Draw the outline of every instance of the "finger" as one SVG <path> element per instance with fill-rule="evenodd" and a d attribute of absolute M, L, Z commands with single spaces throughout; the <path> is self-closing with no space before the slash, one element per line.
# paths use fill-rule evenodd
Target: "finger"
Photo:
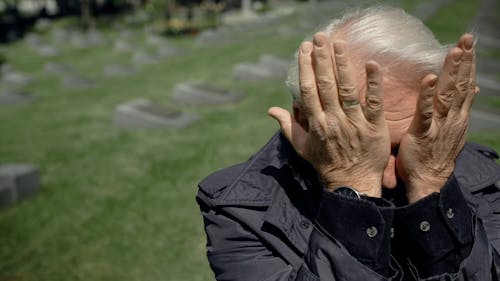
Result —
<path fill-rule="evenodd" d="M 456 88 L 456 96 L 452 104 L 452 110 L 455 112 L 460 112 L 463 104 L 465 100 L 469 94 L 474 95 L 475 88 L 475 79 L 471 80 L 471 75 L 476 75 L 471 72 L 476 71 L 472 69 L 474 64 L 474 51 L 473 47 L 474 41 L 472 34 L 465 34 L 460 38 L 459 43 L 463 53 L 457 75 Z M 471 85 L 472 82 L 474 85 Z"/>
<path fill-rule="evenodd" d="M 311 55 L 313 48 L 312 42 L 303 42 L 300 47 L 299 60 L 299 79 L 301 95 L 304 110 L 309 120 L 312 119 L 308 117 L 318 117 L 322 111 L 322 109 L 317 91 L 314 72 L 313 68 Z"/>
<path fill-rule="evenodd" d="M 303 151 L 305 140 L 307 133 L 300 125 L 291 114 L 290 112 L 282 108 L 278 107 L 271 107 L 268 111 L 269 116 L 277 120 L 281 128 L 282 133 L 290 142 L 297 152 Z"/>
<path fill-rule="evenodd" d="M 333 70 L 331 46 L 325 33 L 321 32 L 314 35 L 314 50 L 313 54 L 315 75 L 318 90 L 321 103 L 324 111 L 333 113 L 334 112 L 338 112 L 339 104 L 338 100 L 337 87 Z"/>
<path fill-rule="evenodd" d="M 345 112 L 348 117 L 355 119 L 359 119 L 362 115 L 361 107 L 359 103 L 359 93 L 356 80 L 356 74 L 353 70 L 347 55 L 346 50 L 345 42 L 339 41 L 334 43 L 335 59 L 338 77 L 337 85 L 338 83 L 340 103 L 344 112 Z"/>
<path fill-rule="evenodd" d="M 436 94 L 437 90 L 436 84 L 437 84 L 438 77 L 433 74 L 429 74 L 422 80 L 420 93 L 418 98 L 416 110 L 415 114 L 409 129 L 409 132 L 419 137 L 424 136 L 428 132 L 431 127 L 433 119 L 434 110 L 433 105 L 433 100 Z"/>
<path fill-rule="evenodd" d="M 443 69 L 440 75 L 437 86 L 437 94 L 434 100 L 435 113 L 435 117 L 437 120 L 441 120 L 446 117 L 449 111 L 454 99 L 456 88 L 456 84 L 457 74 L 460 66 L 461 60 L 463 53 L 462 49 L 455 47 L 448 52 L 444 62 Z"/>
<path fill-rule="evenodd" d="M 383 108 L 383 92 L 382 75 L 379 64 L 373 61 L 369 61 L 365 66 L 366 70 L 366 82 L 367 88 L 366 93 L 366 99 L 365 116 L 368 121 L 375 124 L 380 124 L 385 120 Z"/>
<path fill-rule="evenodd" d="M 476 57 L 475 50 L 472 51 L 472 56 L 471 69 L 469 81 L 469 87 L 468 92 L 464 100 L 461 110 L 461 115 L 462 115 L 468 118 L 475 96 L 479 93 L 480 89 L 477 85 L 476 62 Z"/>

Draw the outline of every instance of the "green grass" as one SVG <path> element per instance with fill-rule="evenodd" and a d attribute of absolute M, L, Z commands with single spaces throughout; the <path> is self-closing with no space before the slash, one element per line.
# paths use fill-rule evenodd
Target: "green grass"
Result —
<path fill-rule="evenodd" d="M 37 196 L 0 211 L 0 280 L 97 280 L 211 280 L 212 276 L 205 255 L 205 238 L 197 205 L 194 200 L 199 179 L 215 170 L 245 160 L 261 146 L 279 128 L 266 114 L 267 109 L 275 104 L 289 109 L 291 102 L 283 82 L 253 83 L 240 83 L 232 79 L 231 73 L 234 63 L 255 60 L 264 52 L 289 57 L 305 34 L 282 37 L 276 35 L 276 25 L 240 34 L 234 43 L 202 47 L 194 44 L 194 38 L 179 38 L 172 42 L 183 48 L 184 54 L 155 65 L 141 68 L 136 76 L 124 78 L 102 78 L 102 66 L 111 61 L 129 62 L 128 54 L 115 54 L 106 46 L 91 50 L 67 50 L 57 61 L 73 65 L 80 71 L 99 81 L 96 87 L 84 90 L 69 90 L 61 88 L 57 78 L 43 73 L 44 59 L 40 59 L 20 42 L 3 49 L 7 59 L 18 68 L 34 74 L 36 82 L 29 88 L 41 97 L 31 105 L 0 108 L 0 158 L 2 163 L 17 162 L 34 163 L 40 167 L 42 187 Z M 114 108 L 117 103 L 144 96 L 161 104 L 169 104 L 169 97 L 175 84 L 187 80 L 200 80 L 240 90 L 246 94 L 246 99 L 238 105 L 181 109 L 201 115 L 204 119 L 188 129 L 160 131 L 123 131 L 112 127 L 111 120 Z M 447 27 L 443 21 L 435 27 L 440 38 L 457 38 L 464 29 L 457 26 Z M 471 136 L 500 150 L 499 134 L 484 134 Z M 455 17 L 464 20 L 464 14 L 443 18 L 453 22 Z M 103 30 L 110 39 L 117 35 L 111 30 Z M 297 21 L 297 17 L 289 17 L 285 24 Z"/>

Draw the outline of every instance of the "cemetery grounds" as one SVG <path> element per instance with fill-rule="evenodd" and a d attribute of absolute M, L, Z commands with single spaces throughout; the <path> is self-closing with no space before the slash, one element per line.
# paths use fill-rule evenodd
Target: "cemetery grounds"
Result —
<path fill-rule="evenodd" d="M 262 146 L 279 128 L 276 122 L 267 116 L 267 109 L 272 106 L 291 107 L 291 100 L 283 81 L 242 82 L 233 80 L 232 69 L 235 64 L 245 61 L 255 61 L 264 53 L 289 58 L 307 31 L 286 30 L 286 26 L 299 26 L 300 17 L 292 14 L 271 25 L 229 34 L 224 43 L 198 44 L 195 37 L 168 39 L 181 53 L 155 63 L 136 66 L 134 73 L 127 76 L 103 77 L 103 68 L 110 63 L 130 63 L 131 52 L 115 52 L 110 43 L 84 49 L 71 48 L 62 42 L 60 54 L 49 59 L 36 54 L 21 41 L 0 49 L 16 68 L 32 76 L 34 81 L 25 88 L 39 98 L 30 104 L 0 107 L 0 162 L 5 163 L 33 163 L 40 168 L 41 188 L 37 196 L 0 210 L 0 281 L 27 280 L 214 280 L 206 259 L 203 225 L 195 199 L 197 184 L 203 177 L 216 170 L 246 160 Z M 198 115 L 200 120 L 187 128 L 163 130 L 123 130 L 113 126 L 112 118 L 116 105 L 136 98 L 146 98 L 158 104 L 169 105 L 186 112 Z M 245 100 L 235 104 L 212 106 L 181 106 L 172 104 L 170 97 L 176 84 L 189 80 L 202 81 L 245 93 Z M 474 1 L 455 0 L 453 5 L 442 8 L 427 21 L 441 41 L 452 43 L 467 29 L 467 23 L 472 20 L 478 5 Z M 96 84 L 71 90 L 60 83 L 61 74 L 47 74 L 43 66 L 49 61 L 69 65 Z M 471 134 L 469 139 L 491 146 L 500 152 L 500 134 L 499 130 Z M 475 106 L 499 109 L 500 99 L 479 96 Z M 130 27 L 141 39 L 134 40 L 135 46 L 147 51 L 154 47 L 145 42 L 142 28 Z M 108 41 L 118 37 L 119 30 L 104 27 L 101 31 Z M 411 11 L 418 1 L 405 1 L 401 4 Z M 486 55 L 499 59 L 500 53 L 491 52 Z"/>

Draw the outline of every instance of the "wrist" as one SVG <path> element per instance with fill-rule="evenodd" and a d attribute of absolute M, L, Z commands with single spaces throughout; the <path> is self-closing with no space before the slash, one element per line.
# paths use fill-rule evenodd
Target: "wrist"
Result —
<path fill-rule="evenodd" d="M 326 189 L 332 192 L 336 190 L 341 187 L 348 187 L 353 189 L 361 195 L 365 195 L 370 197 L 381 198 L 382 194 L 381 185 L 381 179 L 377 180 L 361 180 L 363 181 L 358 180 L 354 181 L 355 180 L 344 181 L 326 182 Z"/>
<path fill-rule="evenodd" d="M 439 193 L 441 189 L 446 183 L 448 178 L 440 177 L 434 177 L 428 176 L 430 177 L 424 177 L 414 178 L 407 181 L 405 183 L 407 199 L 410 204 L 420 200 L 421 199 L 428 196 L 433 193 Z"/>

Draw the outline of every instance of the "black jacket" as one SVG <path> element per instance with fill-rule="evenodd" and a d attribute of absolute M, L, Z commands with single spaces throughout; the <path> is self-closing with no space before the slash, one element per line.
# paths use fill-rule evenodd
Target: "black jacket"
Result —
<path fill-rule="evenodd" d="M 285 138 L 279 132 L 257 153 L 246 162 L 214 173 L 200 183 L 197 198 L 204 220 L 207 237 L 207 255 L 217 280 L 340 280 L 357 281 L 386 280 L 500 280 L 500 167 L 494 162 L 498 155 L 491 149 L 475 144 L 468 143 L 458 157 L 454 173 L 440 194 L 436 193 L 410 206 L 395 207 L 403 197 L 394 192 L 383 195 L 391 201 L 372 202 L 366 199 L 362 204 L 358 199 L 341 198 L 323 190 L 312 167 L 298 156 Z"/>

